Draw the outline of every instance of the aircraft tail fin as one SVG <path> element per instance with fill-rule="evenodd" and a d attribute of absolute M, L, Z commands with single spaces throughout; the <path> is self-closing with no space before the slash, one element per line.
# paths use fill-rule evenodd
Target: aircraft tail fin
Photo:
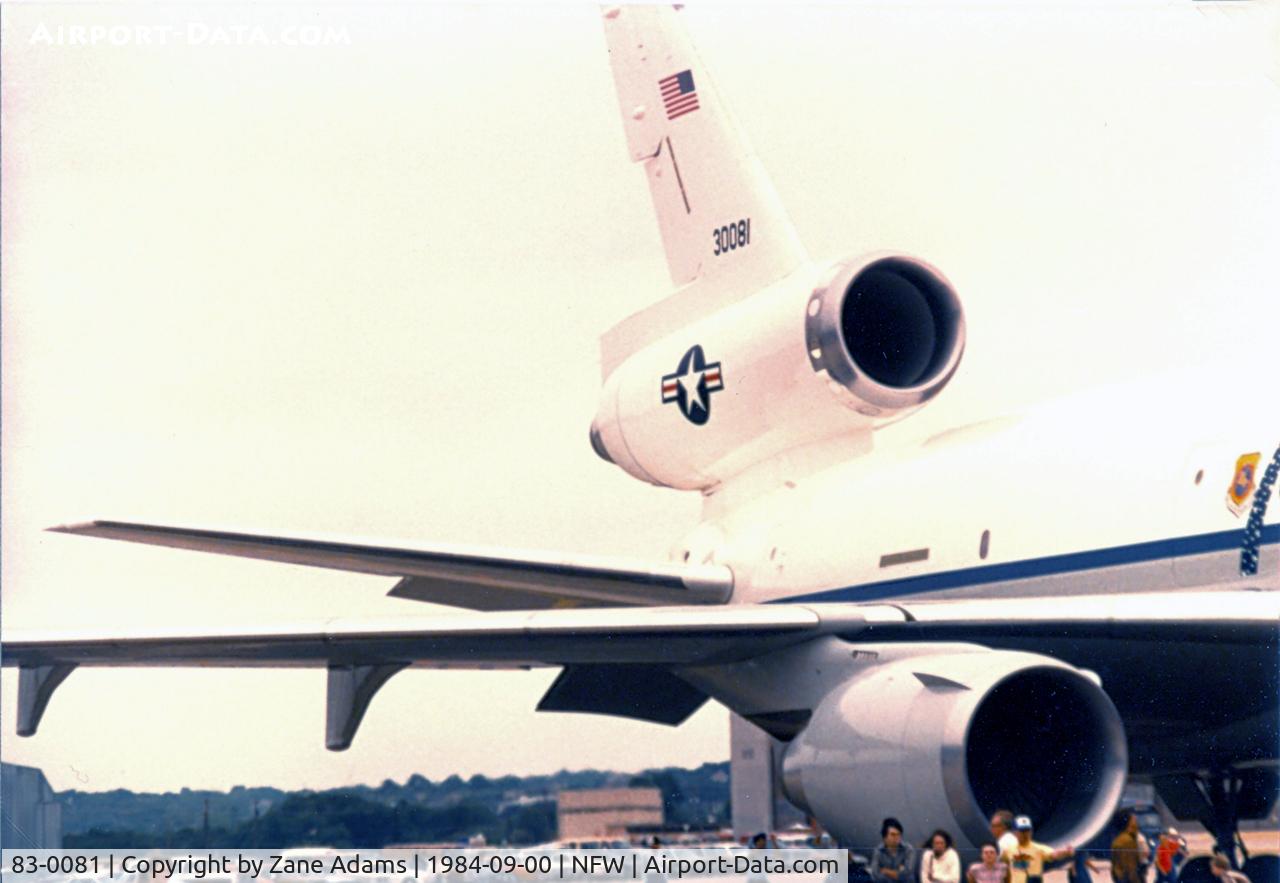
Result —
<path fill-rule="evenodd" d="M 767 175 L 720 98 L 673 7 L 627 5 L 604 10 L 604 26 L 631 161 L 644 164 L 671 275 L 677 286 L 706 281 L 700 297 L 718 306 L 739 299 L 786 275 L 808 259 Z"/>

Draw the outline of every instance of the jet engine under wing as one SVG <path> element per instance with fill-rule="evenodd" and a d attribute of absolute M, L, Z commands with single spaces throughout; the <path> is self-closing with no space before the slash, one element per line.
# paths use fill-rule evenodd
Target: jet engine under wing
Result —
<path fill-rule="evenodd" d="M 347 748 L 373 695 L 394 673 L 411 666 L 434 668 L 521 668 L 556 665 L 715 665 L 742 660 L 831 631 L 854 632 L 869 616 L 900 616 L 895 610 L 863 612 L 843 605 L 822 611 L 796 605 L 741 606 L 644 608 L 600 610 L 508 612 L 377 621 L 330 622 L 313 628 L 251 627 L 214 633 L 193 629 L 109 634 L 6 635 L 0 665 L 19 668 L 18 735 L 33 735 L 53 691 L 78 666 L 143 667 L 147 666 L 324 667 L 329 671 L 326 746 L 335 750 Z M 566 707 L 562 698 L 550 697 L 548 707 Z M 660 712 L 648 711 L 649 718 L 664 716 Z"/>
<path fill-rule="evenodd" d="M 872 642 L 929 644 L 964 641 L 999 650 L 1044 654 L 1093 673 L 1121 715 L 1128 740 L 1130 773 L 1142 775 L 1219 766 L 1227 756 L 1247 764 L 1275 764 L 1280 728 L 1280 573 L 1261 577 L 1252 589 L 1202 590 L 1062 597 L 993 598 L 902 602 L 907 621 L 870 623 L 850 637 L 860 647 Z"/>
<path fill-rule="evenodd" d="M 733 590 L 732 572 L 724 566 L 653 564 L 587 556 L 574 557 L 465 547 L 380 545 L 322 538 L 279 537 L 219 530 L 99 520 L 51 528 L 51 531 L 362 573 L 400 577 L 390 596 L 486 611 L 567 607 L 647 606 L 724 603 Z"/>

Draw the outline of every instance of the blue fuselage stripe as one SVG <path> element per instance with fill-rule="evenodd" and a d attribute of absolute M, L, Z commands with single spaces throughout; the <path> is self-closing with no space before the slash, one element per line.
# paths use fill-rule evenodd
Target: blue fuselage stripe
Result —
<path fill-rule="evenodd" d="M 776 599 L 783 603 L 830 601 L 866 601 L 1002 582 L 1037 578 L 1209 553 L 1239 550 L 1243 543 L 1243 530 L 1236 529 L 1226 531 L 1173 538 L 1024 560 L 830 589 Z M 1263 527 L 1261 544 L 1268 545 L 1280 542 L 1280 523 Z"/>

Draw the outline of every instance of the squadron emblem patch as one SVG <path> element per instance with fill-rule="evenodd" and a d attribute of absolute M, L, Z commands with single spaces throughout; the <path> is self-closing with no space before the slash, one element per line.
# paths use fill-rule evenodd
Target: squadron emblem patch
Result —
<path fill-rule="evenodd" d="M 1241 517 L 1248 508 L 1248 502 L 1256 487 L 1256 475 L 1261 456 L 1260 451 L 1242 455 L 1238 458 L 1234 474 L 1227 491 L 1227 508 L 1237 517 Z"/>
<path fill-rule="evenodd" d="M 692 423 L 699 426 L 706 424 L 710 417 L 711 394 L 724 388 L 720 362 L 707 364 L 701 345 L 694 345 L 683 356 L 676 371 L 662 378 L 662 403 L 676 403 L 684 417 Z"/>

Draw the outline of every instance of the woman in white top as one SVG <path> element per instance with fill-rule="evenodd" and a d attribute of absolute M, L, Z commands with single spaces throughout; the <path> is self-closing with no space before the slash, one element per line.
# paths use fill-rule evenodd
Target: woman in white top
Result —
<path fill-rule="evenodd" d="M 959 857 L 952 845 L 952 836 L 947 832 L 940 829 L 933 833 L 928 843 L 928 848 L 924 850 L 921 862 L 920 873 L 921 883 L 960 883 L 961 875 L 961 866 Z"/>

